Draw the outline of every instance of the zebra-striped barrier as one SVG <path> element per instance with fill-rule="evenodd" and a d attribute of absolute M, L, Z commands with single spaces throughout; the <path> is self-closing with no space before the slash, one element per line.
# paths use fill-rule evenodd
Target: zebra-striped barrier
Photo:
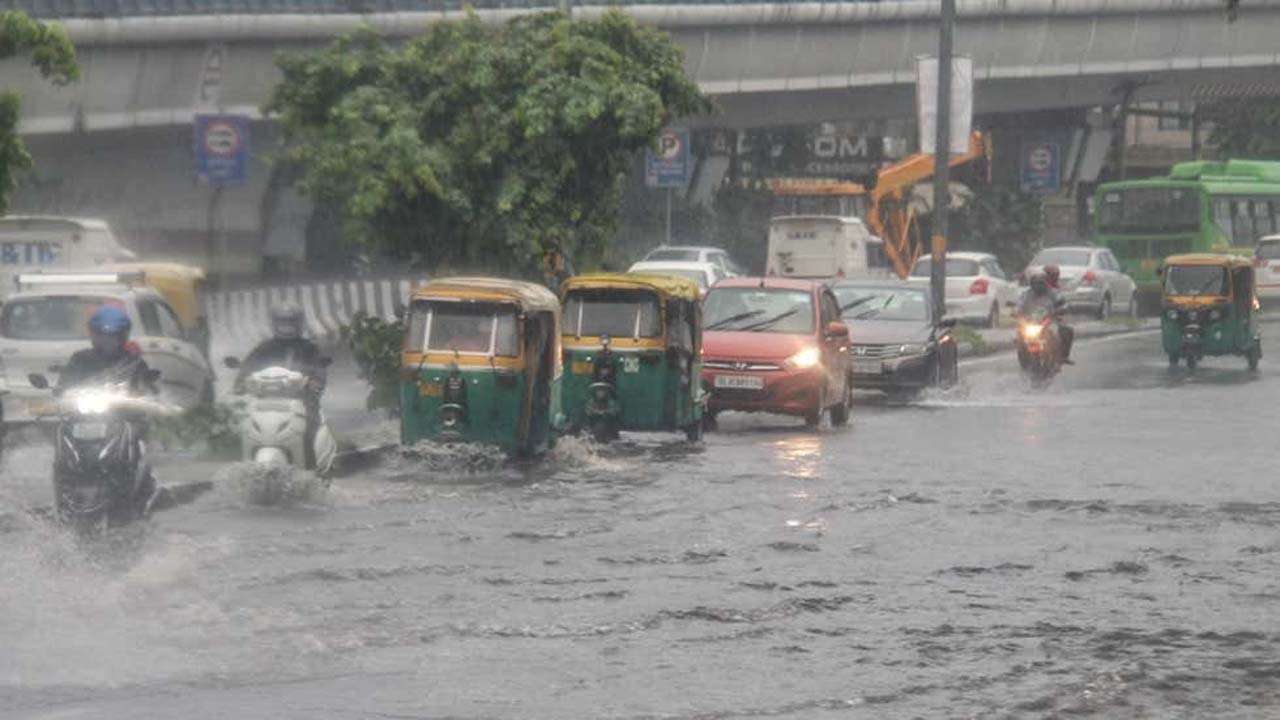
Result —
<path fill-rule="evenodd" d="M 272 307 L 287 302 L 295 303 L 303 309 L 309 334 L 318 339 L 331 340 L 337 337 L 342 326 L 349 325 L 358 312 L 390 321 L 407 303 L 413 288 L 426 281 L 423 277 L 399 277 L 372 280 L 366 279 L 295 284 L 245 289 L 216 291 L 209 294 L 206 303 L 212 340 L 221 347 L 247 348 L 270 336 L 270 311 Z"/>

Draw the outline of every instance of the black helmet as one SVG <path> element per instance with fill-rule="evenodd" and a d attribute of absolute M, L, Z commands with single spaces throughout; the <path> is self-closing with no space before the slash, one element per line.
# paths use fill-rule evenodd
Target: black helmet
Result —
<path fill-rule="evenodd" d="M 286 302 L 272 308 L 270 316 L 272 333 L 276 338 L 289 339 L 296 339 L 302 336 L 305 323 L 303 310 L 297 304 Z"/>
<path fill-rule="evenodd" d="M 1032 292 L 1038 294 L 1042 294 L 1048 291 L 1049 287 L 1046 276 L 1042 273 L 1034 273 L 1029 280 L 1029 285 Z"/>

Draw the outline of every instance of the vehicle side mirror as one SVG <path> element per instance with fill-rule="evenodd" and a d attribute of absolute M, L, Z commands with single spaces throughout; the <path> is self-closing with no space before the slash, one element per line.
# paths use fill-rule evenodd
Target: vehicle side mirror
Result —
<path fill-rule="evenodd" d="M 938 323 L 938 327 L 946 329 L 952 329 L 956 327 L 957 323 L 957 319 L 953 317 L 943 317 Z"/>
<path fill-rule="evenodd" d="M 31 386 L 41 390 L 48 389 L 49 385 L 48 379 L 44 375 L 34 373 L 28 375 L 28 380 Z"/>
<path fill-rule="evenodd" d="M 843 322 L 837 321 L 830 321 L 826 328 L 826 335 L 831 338 L 848 338 L 850 333 L 848 325 Z"/>
<path fill-rule="evenodd" d="M 241 363 L 239 359 L 231 356 L 226 356 L 228 357 L 224 357 L 223 362 L 224 366 L 230 369 L 236 369 L 240 367 Z"/>

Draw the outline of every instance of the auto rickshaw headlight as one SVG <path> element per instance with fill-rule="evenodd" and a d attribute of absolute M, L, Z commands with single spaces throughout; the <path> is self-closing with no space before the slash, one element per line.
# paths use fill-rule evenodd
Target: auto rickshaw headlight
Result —
<path fill-rule="evenodd" d="M 1210 311 L 1208 316 L 1210 321 L 1214 321 L 1218 320 L 1223 316 L 1220 310 L 1215 309 Z"/>
<path fill-rule="evenodd" d="M 1178 311 L 1175 309 L 1171 309 L 1167 311 L 1166 316 L 1171 320 L 1176 320 L 1178 316 Z"/>
<path fill-rule="evenodd" d="M 458 428 L 462 421 L 462 412 L 456 407 L 446 407 L 441 410 L 441 427 L 446 430 L 450 430 Z"/>

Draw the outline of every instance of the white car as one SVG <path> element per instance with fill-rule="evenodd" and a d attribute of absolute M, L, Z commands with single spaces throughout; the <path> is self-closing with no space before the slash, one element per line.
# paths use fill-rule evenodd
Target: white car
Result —
<path fill-rule="evenodd" d="M 74 352 L 90 347 L 87 329 L 88 318 L 103 304 L 113 304 L 125 311 L 132 321 L 131 341 L 135 342 L 148 366 L 161 372 L 158 383 L 163 399 L 186 409 L 213 398 L 214 376 L 211 366 L 196 344 L 187 339 L 175 312 L 155 289 L 130 282 L 124 274 L 77 273 L 19 276 L 18 291 L 8 297 L 0 311 L 0 377 L 9 394 L 3 397 L 3 417 L 7 424 L 34 421 L 29 409 L 32 400 L 47 401 L 48 394 L 31 386 L 27 376 L 39 373 L 55 384 L 60 370 Z"/>
<path fill-rule="evenodd" d="M 1059 294 L 1066 302 L 1069 311 L 1085 311 L 1099 319 L 1106 319 L 1114 310 L 1136 317 L 1138 313 L 1137 287 L 1134 281 L 1122 271 L 1120 264 L 1109 249 L 1090 246 L 1062 246 L 1042 249 L 1033 259 L 1021 277 L 1030 278 L 1034 273 L 1041 272 L 1046 265 L 1055 264 L 1060 268 Z"/>
<path fill-rule="evenodd" d="M 1274 300 L 1280 298 L 1280 235 L 1269 235 L 1259 239 L 1254 252 L 1255 275 L 1256 291 L 1259 299 Z"/>
<path fill-rule="evenodd" d="M 959 320 L 979 322 L 983 327 L 995 327 L 999 322 L 1001 308 L 1016 303 L 1020 289 L 1008 277 L 993 254 L 974 252 L 948 252 L 946 256 L 946 283 L 945 292 L 946 316 Z M 932 262 L 931 255 L 918 258 L 908 277 L 909 282 L 929 284 Z"/>
<path fill-rule="evenodd" d="M 661 246 L 650 251 L 640 262 L 687 262 L 710 263 L 718 267 L 723 277 L 736 277 L 745 273 L 723 249 L 709 246 Z"/>
<path fill-rule="evenodd" d="M 681 277 L 695 281 L 704 295 L 711 286 L 726 276 L 719 266 L 709 262 L 675 261 L 642 261 L 634 264 L 629 268 L 628 272 Z"/>

